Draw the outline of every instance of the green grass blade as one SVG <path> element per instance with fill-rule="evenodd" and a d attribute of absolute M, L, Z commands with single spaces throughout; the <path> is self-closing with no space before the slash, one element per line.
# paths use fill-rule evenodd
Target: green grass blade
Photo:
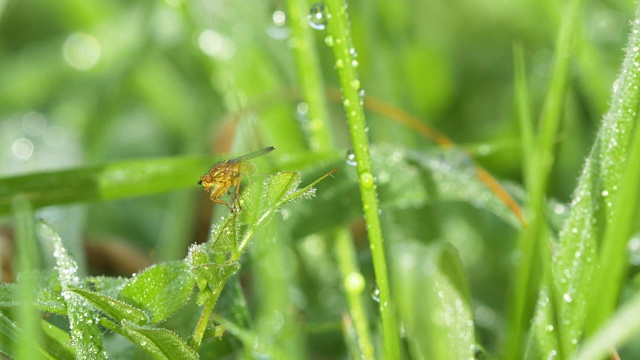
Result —
<path fill-rule="evenodd" d="M 533 122 L 533 118 L 530 101 L 529 88 L 527 77 L 524 50 L 522 44 L 516 44 L 513 49 L 514 59 L 514 84 L 516 115 L 519 127 L 519 132 L 521 140 L 520 144 L 522 151 L 521 157 L 523 164 L 525 184 L 528 184 L 532 175 L 532 166 L 531 161 L 535 156 L 534 140 L 535 136 Z"/>
<path fill-rule="evenodd" d="M 529 288 L 533 286 L 530 282 L 531 270 L 534 262 L 535 248 L 535 243 L 526 238 L 522 233 L 518 242 L 519 247 L 520 265 L 513 280 L 508 318 L 508 330 L 505 335 L 505 341 L 504 358 L 513 360 L 519 356 L 527 315 L 525 311 L 529 305 Z M 514 70 L 515 104 L 522 146 L 523 178 L 527 187 L 531 187 L 533 174 L 532 161 L 535 157 L 533 121 L 531 113 L 523 45 L 515 45 L 514 50 Z"/>
<path fill-rule="evenodd" d="M 407 343 L 413 358 L 436 359 L 474 359 L 475 341 L 471 300 L 459 254 L 451 245 L 438 243 L 430 246 L 425 246 L 416 242 L 399 244 L 394 249 L 394 254 L 398 261 L 393 268 L 395 290 L 398 301 L 398 310 L 403 322 L 407 335 Z"/>
<path fill-rule="evenodd" d="M 349 231 L 343 228 L 337 228 L 335 235 L 335 250 L 343 279 L 342 280 L 344 290 L 346 295 L 349 312 L 351 318 L 357 334 L 357 339 L 360 355 L 358 358 L 369 359 L 375 359 L 374 349 L 369 329 L 369 322 L 363 297 L 363 292 L 365 288 L 365 279 L 358 267 L 355 248 Z"/>
<path fill-rule="evenodd" d="M 361 84 L 357 74 L 358 61 L 356 58 L 357 54 L 353 45 L 347 11 L 347 4 L 345 0 L 328 0 L 324 2 L 327 12 L 320 15 L 326 18 L 328 36 L 332 37 L 330 43 L 333 52 L 336 70 L 338 75 L 353 149 L 357 163 L 358 181 L 373 262 L 376 280 L 380 294 L 380 312 L 382 320 L 385 358 L 394 359 L 400 357 L 400 348 L 397 322 L 389 288 L 385 251 L 379 215 L 378 197 L 370 155 L 369 142 L 361 94 Z"/>
<path fill-rule="evenodd" d="M 32 203 L 33 208 L 37 208 L 49 205 L 91 201 L 101 201 L 153 194 L 189 188 L 196 188 L 197 178 L 211 166 L 213 160 L 209 157 L 194 157 L 166 158 L 116 162 L 104 165 L 89 166 L 73 169 L 50 172 L 34 173 L 0 179 L 0 214 L 8 212 L 13 200 L 17 197 L 22 196 Z"/>
<path fill-rule="evenodd" d="M 75 350 L 71 344 L 71 339 L 68 333 L 43 319 L 41 322 L 42 327 L 45 338 L 45 346 L 48 352 L 53 355 L 56 360 L 72 360 L 77 358 Z"/>
<path fill-rule="evenodd" d="M 546 271 L 550 263 L 544 209 L 547 190 L 551 171 L 554 160 L 554 150 L 562 113 L 564 106 L 571 52 L 578 28 L 582 4 L 581 0 L 572 0 L 565 5 L 568 13 L 563 19 L 555 50 L 550 80 L 541 115 L 535 147 L 535 155 L 532 162 L 526 170 L 528 191 L 527 203 L 531 215 L 529 228 L 525 229 L 519 247 L 523 253 L 524 260 L 518 272 L 519 291 L 525 292 L 533 285 L 530 275 L 537 273 L 536 268 Z M 575 344 L 570 344 L 569 329 L 561 328 L 559 332 L 549 331 L 545 327 L 545 331 L 536 333 L 534 339 L 538 340 L 541 348 L 547 344 L 556 344 L 560 346 L 541 350 L 542 354 L 567 354 Z M 507 358 L 512 359 L 520 357 L 519 349 L 523 340 L 519 337 L 510 341 Z M 523 309 L 526 304 L 516 302 L 514 305 L 519 313 L 513 314 L 516 318 L 511 322 L 515 327 L 525 323 Z M 558 301 L 554 296 L 556 288 L 552 287 L 549 300 L 537 304 L 553 304 Z M 540 255 L 543 266 L 539 267 L 535 265 L 534 258 L 536 252 Z M 522 329 L 518 328 L 514 334 L 520 335 Z M 549 281 L 554 281 L 554 277 L 548 277 Z M 550 311 L 551 307 L 547 306 L 543 308 Z M 548 338 L 556 336 L 560 340 Z M 549 319 L 548 314 L 542 318 Z"/>
<path fill-rule="evenodd" d="M 292 269 L 296 269 L 297 261 L 295 254 L 291 252 L 291 240 L 286 233 L 277 229 L 283 229 L 285 225 L 280 217 L 273 217 L 263 228 L 250 250 L 251 261 L 254 265 L 252 273 L 256 283 L 255 290 L 260 300 L 253 323 L 253 330 L 256 334 L 259 342 L 273 344 L 287 353 L 291 358 L 298 359 L 308 358 L 306 345 L 302 324 L 296 316 L 300 308 L 291 289 L 301 288 L 297 278 L 298 274 Z"/>
<path fill-rule="evenodd" d="M 14 359 L 19 359 L 20 347 L 21 344 L 22 330 L 8 318 L 4 314 L 0 313 L 0 352 Z M 31 352 L 32 358 L 35 356 L 44 359 L 48 359 L 52 360 L 57 359 L 46 352 L 39 344 L 32 344 L 33 348 Z"/>
<path fill-rule="evenodd" d="M 575 360 L 592 360 L 605 359 L 612 350 L 628 341 L 633 337 L 640 333 L 640 318 L 638 315 L 640 312 L 640 294 L 637 294 L 626 303 L 617 311 L 591 336 L 581 345 L 574 357 Z"/>
<path fill-rule="evenodd" d="M 638 200 L 640 196 L 640 126 L 636 125 L 630 150 L 626 160 L 627 167 L 624 171 L 617 194 L 611 194 L 612 201 L 606 204 L 611 208 L 614 215 L 607 224 L 602 242 L 600 246 L 599 263 L 599 269 L 595 274 L 593 285 L 593 295 L 591 299 L 592 306 L 587 321 L 587 334 L 589 334 L 604 322 L 613 313 L 625 281 L 625 273 L 628 268 L 627 253 L 627 244 L 637 226 L 638 212 Z M 635 70 L 636 76 L 640 76 L 640 71 Z"/>
<path fill-rule="evenodd" d="M 554 285 L 559 297 L 559 317 L 563 327 L 559 334 L 563 348 L 564 355 L 568 356 L 575 348 L 582 333 L 591 306 L 599 306 L 592 294 L 593 277 L 596 264 L 596 245 L 605 230 L 606 226 L 613 217 L 613 208 L 608 205 L 618 192 L 621 177 L 627 165 L 626 156 L 636 118 L 640 95 L 640 78 L 636 64 L 640 59 L 640 55 L 637 50 L 640 45 L 640 28 L 640 8 L 633 25 L 621 74 L 611 100 L 611 108 L 605 115 L 595 143 L 589 156 L 586 160 L 583 170 L 573 197 L 571 214 L 560 233 L 560 243 L 556 251 L 553 263 Z M 541 337 L 549 333 L 548 328 L 552 325 L 543 320 L 550 317 L 541 315 L 534 326 L 536 335 Z M 547 306 L 539 306 L 538 313 L 553 311 Z M 594 325 L 588 322 L 586 331 L 593 331 Z M 542 353 L 546 354 L 555 349 L 543 349 Z M 543 299 L 539 304 L 549 304 Z"/>
<path fill-rule="evenodd" d="M 36 286 L 36 279 L 33 275 L 32 271 L 39 268 L 39 261 L 38 246 L 35 234 L 35 230 L 34 213 L 28 201 L 23 197 L 17 197 L 14 202 L 14 210 L 17 228 L 16 235 L 16 239 L 18 255 L 17 268 L 20 274 L 18 316 L 17 321 L 22 330 L 20 338 L 20 344 L 18 348 L 16 359 L 29 359 L 33 357 L 36 350 L 35 344 L 39 342 L 41 337 L 39 314 L 36 310 L 34 305 L 37 291 Z"/>
<path fill-rule="evenodd" d="M 287 22 L 292 31 L 290 42 L 294 56 L 299 81 L 304 99 L 308 107 L 307 118 L 303 125 L 308 137 L 309 144 L 312 151 L 325 150 L 331 148 L 332 139 L 330 135 L 329 118 L 326 107 L 326 100 L 318 56 L 315 46 L 314 35 L 308 23 L 308 2 L 304 0 L 286 0 L 288 13 Z"/>

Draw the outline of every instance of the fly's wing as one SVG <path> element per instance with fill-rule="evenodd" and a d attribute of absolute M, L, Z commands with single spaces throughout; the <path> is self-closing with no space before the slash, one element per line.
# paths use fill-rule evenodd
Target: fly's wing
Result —
<path fill-rule="evenodd" d="M 272 146 L 259 150 L 242 155 L 232 159 L 228 160 L 228 163 L 238 163 L 246 160 L 250 160 L 259 157 L 268 153 L 276 149 Z"/>

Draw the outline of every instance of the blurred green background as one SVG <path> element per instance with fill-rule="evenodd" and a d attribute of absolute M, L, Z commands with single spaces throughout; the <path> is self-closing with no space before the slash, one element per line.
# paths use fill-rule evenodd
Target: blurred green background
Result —
<path fill-rule="evenodd" d="M 277 163 L 308 151 L 306 108 L 301 99 L 283 1 L 176 0 L 152 1 L 0 0 L 0 177 L 131 159 L 214 153 L 241 153 L 275 145 Z M 558 28 L 564 12 L 563 1 L 401 1 L 358 1 L 348 1 L 361 83 L 367 99 L 377 99 L 412 114 L 475 155 L 475 159 L 497 178 L 522 183 L 518 128 L 514 117 L 512 48 L 516 41 L 524 45 L 534 114 L 538 115 L 546 87 Z M 202 223 L 208 224 L 207 199 L 193 178 L 193 189 L 133 199 L 43 209 L 40 215 L 50 218 L 78 257 L 87 256 L 95 272 L 129 273 L 153 261 L 183 258 L 189 243 L 203 240 Z M 420 207 L 382 211 L 386 240 L 410 239 L 426 243 L 444 237 L 459 247 L 469 277 L 480 341 L 490 350 L 496 345 L 503 308 L 516 231 L 495 216 L 468 204 L 427 203 Z M 612 0 L 587 2 L 575 48 L 557 159 L 549 195 L 567 203 L 601 117 L 606 110 L 633 11 L 633 1 Z M 409 151 L 436 148 L 435 143 L 389 117 L 368 111 L 369 137 L 373 145 L 389 144 Z M 319 241 L 308 237 L 293 249 L 302 267 L 301 276 L 323 284 L 319 304 L 326 309 L 310 313 L 310 320 L 338 321 L 338 314 L 327 310 L 335 303 L 332 276 L 316 273 L 336 271 L 309 258 Z M 336 154 L 346 159 L 350 144 L 340 100 L 329 95 L 330 127 Z M 90 251 L 78 250 L 85 244 L 113 244 L 130 257 L 140 256 L 127 267 L 95 264 Z M 316 32 L 316 45 L 320 55 L 324 81 L 328 92 L 338 88 L 333 61 L 322 30 Z M 371 272 L 366 244 L 360 243 L 360 260 L 365 272 Z M 386 170 L 380 161 L 373 167 L 377 173 Z"/>

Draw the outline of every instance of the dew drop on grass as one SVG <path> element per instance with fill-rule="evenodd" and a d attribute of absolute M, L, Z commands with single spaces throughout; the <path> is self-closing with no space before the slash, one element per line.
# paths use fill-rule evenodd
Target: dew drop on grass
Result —
<path fill-rule="evenodd" d="M 619 89 L 620 85 L 620 79 L 618 79 L 614 82 L 613 87 L 613 93 L 617 93 Z"/>
<path fill-rule="evenodd" d="M 346 160 L 346 164 L 350 166 L 356 166 L 357 164 L 357 162 L 355 154 L 353 149 L 349 149 L 347 152 Z"/>
<path fill-rule="evenodd" d="M 309 121 L 308 112 L 309 108 L 307 103 L 305 102 L 300 102 L 296 107 L 296 112 L 295 117 L 299 122 L 304 124 L 308 122 Z"/>
<path fill-rule="evenodd" d="M 377 286 L 375 286 L 372 291 L 371 296 L 374 301 L 378 303 L 380 302 L 380 291 Z"/>
<path fill-rule="evenodd" d="M 315 3 L 311 8 L 308 17 L 309 24 L 313 29 L 321 31 L 326 29 L 327 18 L 325 12 L 325 8 L 323 3 Z"/>
<path fill-rule="evenodd" d="M 365 284 L 365 280 L 361 273 L 355 272 L 351 272 L 346 276 L 344 284 L 346 291 L 352 293 L 359 294 L 364 290 Z"/>
<path fill-rule="evenodd" d="M 288 219 L 290 215 L 289 211 L 285 209 L 281 209 L 280 211 L 281 217 L 282 215 L 282 220 L 284 221 Z"/>
<path fill-rule="evenodd" d="M 334 43 L 334 39 L 332 35 L 327 35 L 324 40 L 325 44 L 329 47 L 333 47 Z"/>
<path fill-rule="evenodd" d="M 286 20 L 286 16 L 284 12 L 280 10 L 276 10 L 272 15 L 272 19 L 275 26 L 279 27 L 283 27 L 285 24 Z"/>
<path fill-rule="evenodd" d="M 352 88 L 352 89 L 357 90 L 361 89 L 360 88 L 360 81 L 357 79 L 353 79 L 350 84 Z"/>
<path fill-rule="evenodd" d="M 373 188 L 374 184 L 374 180 L 373 175 L 369 172 L 365 172 L 360 175 L 360 179 L 362 187 L 369 190 Z"/>
<path fill-rule="evenodd" d="M 554 210 L 555 214 L 560 215 L 564 214 L 566 211 L 566 206 L 562 204 L 556 204 L 554 208 Z"/>
<path fill-rule="evenodd" d="M 627 245 L 628 258 L 631 265 L 636 266 L 640 266 L 640 233 L 634 235 L 629 241 Z"/>

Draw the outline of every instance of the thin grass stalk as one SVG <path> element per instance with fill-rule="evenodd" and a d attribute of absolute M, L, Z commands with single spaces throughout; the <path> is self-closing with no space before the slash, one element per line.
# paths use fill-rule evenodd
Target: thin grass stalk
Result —
<path fill-rule="evenodd" d="M 535 286 L 532 276 L 538 272 L 533 269 L 544 269 L 550 266 L 550 257 L 547 232 L 544 214 L 545 202 L 549 179 L 554 160 L 554 150 L 561 119 L 567 86 L 570 55 L 573 43 L 576 35 L 581 5 L 581 0 L 572 0 L 568 5 L 568 15 L 563 21 L 557 41 L 549 85 L 543 106 L 536 138 L 534 139 L 525 134 L 524 138 L 526 149 L 532 157 L 532 161 L 525 163 L 525 180 L 527 187 L 527 202 L 530 219 L 530 226 L 523 229 L 519 245 L 521 263 L 516 276 L 517 282 L 516 291 L 523 294 L 516 294 L 513 306 L 514 312 L 509 320 L 516 337 L 511 337 L 508 344 L 506 358 L 515 359 L 520 357 L 520 347 L 522 343 L 522 332 L 521 326 L 526 323 L 526 294 L 531 286 Z M 524 132 L 532 132 L 526 123 L 524 118 L 521 123 Z M 536 253 L 542 258 L 542 264 L 536 264 Z M 562 345 L 561 337 L 558 337 L 558 342 Z M 549 303 L 555 303 L 554 297 Z M 551 297 L 556 291 L 551 291 Z M 522 97 L 518 101 L 525 101 Z M 526 108 L 519 111 L 526 112 Z M 555 351 L 562 351 L 562 347 Z"/>
<path fill-rule="evenodd" d="M 535 243 L 526 238 L 526 232 L 520 232 L 518 245 L 519 261 L 520 265 L 512 283 L 512 287 L 510 303 L 510 309 L 508 317 L 507 330 L 504 335 L 504 358 L 509 359 L 515 359 L 519 357 L 523 334 L 523 327 L 526 315 L 525 311 L 528 301 L 528 286 L 530 282 L 530 276 L 534 261 Z M 530 182 L 532 174 L 532 159 L 534 155 L 534 132 L 529 97 L 523 46 L 519 44 L 514 46 L 514 86 L 515 104 L 522 146 L 523 178 L 527 187 L 531 186 Z"/>
<path fill-rule="evenodd" d="M 365 305 L 362 298 L 362 293 L 364 289 L 365 285 L 364 277 L 361 273 L 357 263 L 356 254 L 350 233 L 347 229 L 341 227 L 336 230 L 335 235 L 335 247 L 341 273 L 343 277 L 343 286 L 346 294 L 349 311 L 355 329 L 357 333 L 357 337 L 360 354 L 356 357 L 364 359 L 375 359 L 374 349 L 371 339 Z"/>
<path fill-rule="evenodd" d="M 308 23 L 309 10 L 307 1 L 303 0 L 287 0 L 289 16 L 289 22 L 292 33 L 291 43 L 295 57 L 298 76 L 304 98 L 308 106 L 308 119 L 306 131 L 310 146 L 312 151 L 325 151 L 330 150 L 332 146 L 326 99 L 317 52 L 314 46 L 314 34 Z M 354 325 L 360 353 L 357 358 L 374 359 L 374 350 L 371 340 L 366 312 L 363 305 L 360 293 L 355 293 L 345 286 L 348 310 Z M 342 227 L 336 230 L 336 256 L 343 279 L 346 285 L 347 279 L 359 276 L 364 280 L 357 266 L 354 246 L 351 240 L 348 228 Z"/>
<path fill-rule="evenodd" d="M 18 315 L 18 325 L 22 330 L 20 337 L 20 347 L 16 349 L 17 359 L 29 359 L 35 357 L 37 353 L 35 345 L 41 335 L 39 315 L 33 304 L 35 303 L 35 283 L 32 271 L 39 267 L 39 263 L 38 248 L 35 233 L 34 212 L 28 200 L 24 197 L 17 197 L 13 205 L 16 223 L 16 239 L 18 258 L 16 269 L 16 274 L 21 274 L 20 285 L 20 303 Z"/>
<path fill-rule="evenodd" d="M 353 46 L 347 11 L 347 3 L 343 0 L 325 0 L 326 11 L 327 29 L 329 39 L 325 42 L 331 46 L 342 92 L 343 103 L 347 118 L 350 135 L 356 160 L 356 167 L 359 185 L 374 268 L 375 275 L 380 295 L 380 311 L 382 319 L 385 359 L 396 359 L 400 357 L 400 350 L 396 316 L 391 301 L 385 252 L 380 222 L 377 192 L 369 151 L 369 144 L 361 94 L 361 85 L 357 75 L 357 65 L 356 52 Z"/>
<path fill-rule="evenodd" d="M 305 123 L 305 129 L 311 151 L 327 150 L 332 147 L 329 122 L 329 117 L 327 113 L 326 100 L 318 56 L 315 46 L 314 35 L 308 23 L 309 6 L 306 0 L 287 0 L 288 22 L 292 32 L 290 43 L 295 59 L 295 63 L 303 97 L 308 106 L 308 119 Z"/>

